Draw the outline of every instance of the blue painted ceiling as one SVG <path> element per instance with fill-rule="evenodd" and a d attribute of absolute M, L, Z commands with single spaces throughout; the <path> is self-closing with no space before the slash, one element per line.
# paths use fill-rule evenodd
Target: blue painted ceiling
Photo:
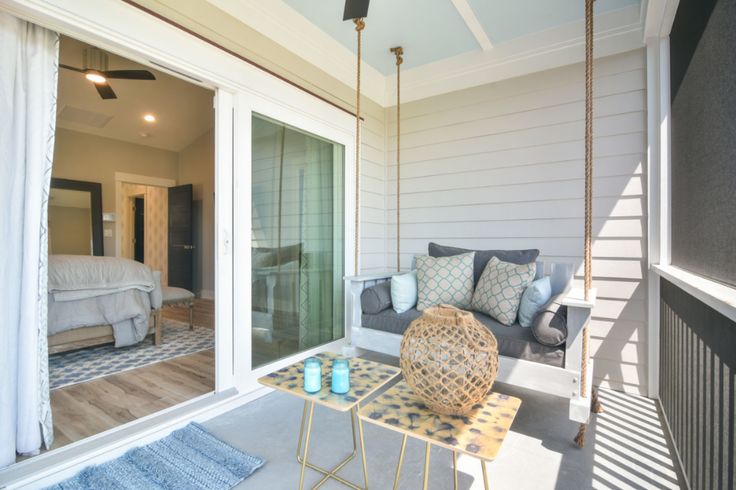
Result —
<path fill-rule="evenodd" d="M 363 56 L 368 63 L 384 74 L 395 72 L 395 58 L 389 51 L 389 47 L 402 45 L 407 53 L 402 68 L 411 68 L 457 55 L 480 50 L 479 45 L 450 0 L 371 0 L 363 38 Z M 583 19 L 583 0 L 467 0 L 490 40 L 495 45 L 536 32 Z M 288 5 L 350 50 L 356 52 L 356 35 L 352 21 L 342 21 L 344 0 L 283 0 Z M 595 5 L 596 14 L 640 4 L 640 0 L 596 0 Z"/>

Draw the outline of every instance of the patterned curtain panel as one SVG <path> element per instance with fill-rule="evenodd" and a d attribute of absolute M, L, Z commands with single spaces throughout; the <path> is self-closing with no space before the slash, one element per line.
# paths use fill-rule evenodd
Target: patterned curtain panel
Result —
<path fill-rule="evenodd" d="M 3 153 L 0 162 L 0 195 L 4 196 L 4 209 L 0 216 L 0 274 L 5 284 L 0 290 L 0 467 L 14 463 L 17 453 L 30 455 L 38 453 L 43 442 L 49 448 L 53 441 L 53 430 L 49 399 L 47 340 L 47 273 L 48 251 L 47 213 L 55 130 L 59 35 L 55 33 L 0 12 L 0 43 L 3 53 L 0 63 L 0 145 Z"/>

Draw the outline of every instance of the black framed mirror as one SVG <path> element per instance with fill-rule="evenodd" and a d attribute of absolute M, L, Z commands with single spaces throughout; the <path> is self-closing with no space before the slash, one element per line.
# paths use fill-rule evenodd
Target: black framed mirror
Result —
<path fill-rule="evenodd" d="M 50 191 L 48 216 L 49 224 L 49 254 L 93 255 L 98 256 L 104 255 L 103 246 L 103 229 L 101 187 L 101 183 L 56 178 L 52 178 Z"/>

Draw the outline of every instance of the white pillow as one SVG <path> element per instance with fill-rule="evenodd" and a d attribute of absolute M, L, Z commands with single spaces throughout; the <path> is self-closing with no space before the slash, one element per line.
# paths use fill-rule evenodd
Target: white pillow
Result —
<path fill-rule="evenodd" d="M 418 293 L 417 286 L 417 276 L 416 271 L 412 271 L 405 274 L 391 276 L 391 299 L 394 311 L 398 313 L 402 313 L 411 309 L 417 304 Z"/>

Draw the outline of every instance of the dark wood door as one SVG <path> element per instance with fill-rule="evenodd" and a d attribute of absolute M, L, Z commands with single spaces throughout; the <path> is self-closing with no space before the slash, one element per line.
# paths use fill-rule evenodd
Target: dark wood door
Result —
<path fill-rule="evenodd" d="M 144 263 L 145 223 L 145 205 L 144 198 L 137 197 L 134 201 L 134 260 Z"/>
<path fill-rule="evenodd" d="M 192 214 L 193 188 L 191 184 L 168 188 L 168 285 L 183 288 L 193 291 L 193 255 L 194 247 L 193 243 Z"/>

